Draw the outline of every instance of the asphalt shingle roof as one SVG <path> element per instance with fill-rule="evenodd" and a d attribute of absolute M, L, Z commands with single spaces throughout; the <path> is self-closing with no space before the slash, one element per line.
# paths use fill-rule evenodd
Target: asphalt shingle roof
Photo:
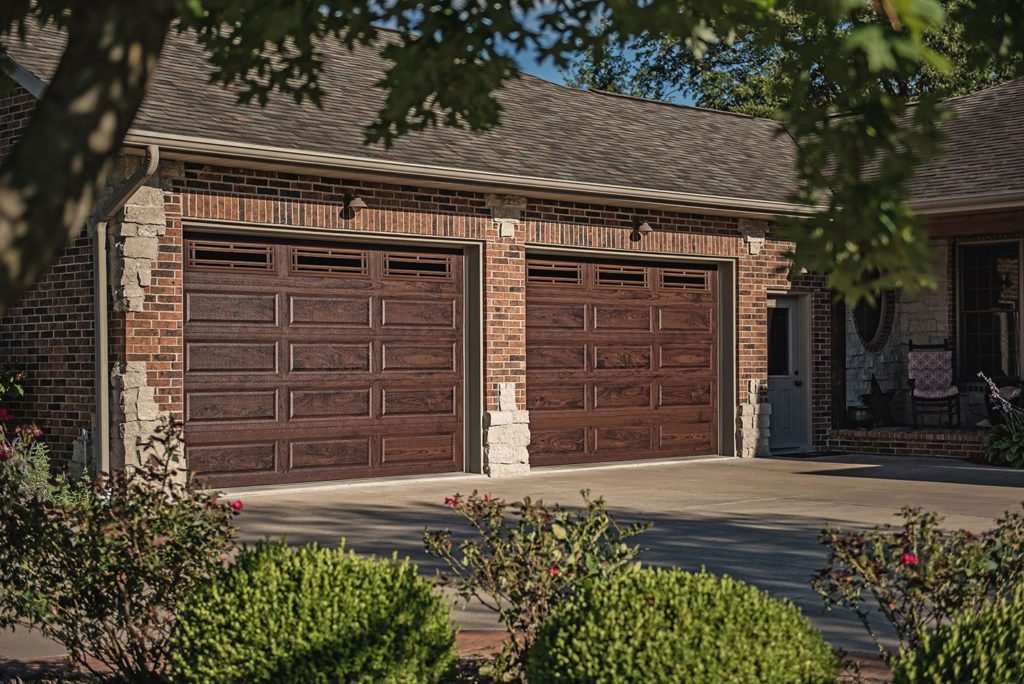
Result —
<path fill-rule="evenodd" d="M 920 201 L 1002 193 L 1024 193 L 1024 77 L 970 94 L 946 100 L 955 117 L 942 125 L 946 137 L 943 158 L 926 164 L 918 169 L 911 187 L 914 199 Z"/>
<path fill-rule="evenodd" d="M 794 145 L 771 120 L 568 88 L 528 75 L 507 84 L 498 94 L 503 110 L 499 127 L 480 133 L 441 127 L 404 136 L 390 149 L 363 145 L 363 127 L 373 121 L 385 94 L 374 85 L 389 64 L 373 48 L 359 47 L 353 53 L 331 41 L 323 43 L 324 70 L 321 83 L 326 93 L 322 110 L 309 103 L 299 106 L 285 96 L 272 96 L 267 108 L 237 105 L 234 93 L 207 82 L 209 68 L 199 45 L 187 34 L 173 34 L 168 41 L 146 100 L 133 125 L 133 130 L 211 138 L 293 149 L 522 176 L 678 192 L 746 200 L 786 202 L 794 188 Z M 33 30 L 24 44 L 12 38 L 9 54 L 44 81 L 54 72 L 63 46 L 63 36 L 53 30 Z"/>

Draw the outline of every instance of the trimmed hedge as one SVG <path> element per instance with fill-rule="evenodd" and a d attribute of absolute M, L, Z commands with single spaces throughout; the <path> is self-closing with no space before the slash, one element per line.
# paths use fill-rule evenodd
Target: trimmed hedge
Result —
<path fill-rule="evenodd" d="M 282 542 L 248 548 L 220 576 L 181 606 L 172 657 L 172 680 L 179 682 L 342 682 L 429 683 L 443 681 L 455 668 L 454 630 L 447 605 L 409 561 L 383 560 L 311 545 L 292 550 Z"/>
<path fill-rule="evenodd" d="M 1024 679 L 1024 586 L 1017 589 L 1011 599 L 989 603 L 976 613 L 968 613 L 953 623 L 924 636 L 917 650 L 902 652 L 894 667 L 894 682 L 901 684 L 950 684 L 983 682 L 987 684 L 1020 684 Z"/>
<path fill-rule="evenodd" d="M 552 682 L 661 684 L 686 682 L 696 684 L 784 682 L 788 684 L 836 682 L 839 660 L 794 604 L 773 598 L 744 582 L 703 572 L 694 574 L 676 570 L 643 570 L 623 574 L 608 582 L 593 583 L 583 588 L 545 624 L 527 659 L 527 679 L 532 684 Z"/>

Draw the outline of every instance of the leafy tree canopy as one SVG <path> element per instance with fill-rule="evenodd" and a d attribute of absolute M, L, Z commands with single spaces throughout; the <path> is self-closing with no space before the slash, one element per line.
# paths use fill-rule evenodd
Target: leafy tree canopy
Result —
<path fill-rule="evenodd" d="M 971 70 L 1021 52 L 1024 42 L 1024 4 L 1017 0 L 965 0 L 949 18 L 938 0 L 652 0 L 642 3 L 619 0 L 525 0 L 513 3 L 477 1 L 420 3 L 401 0 L 107 0 L 95 4 L 60 0 L 7 0 L 0 5 L 0 43 L 13 42 L 30 22 L 52 22 L 67 32 L 67 48 L 21 140 L 0 167 L 0 310 L 6 309 L 81 228 L 112 171 L 120 146 L 141 104 L 168 32 L 189 31 L 207 52 L 218 82 L 239 88 L 241 100 L 259 103 L 274 95 L 319 101 L 320 40 L 372 44 L 380 25 L 396 27 L 403 37 L 381 48 L 394 64 L 381 84 L 389 94 L 376 120 L 367 124 L 367 141 L 387 144 L 409 131 L 435 125 L 464 126 L 477 131 L 499 124 L 501 110 L 493 93 L 516 74 L 515 54 L 532 53 L 566 68 L 580 51 L 613 52 L 646 36 L 665 37 L 697 54 L 724 50 L 739 37 L 764 51 L 797 36 L 781 65 L 784 75 L 777 99 L 779 116 L 799 145 L 799 198 L 813 213 L 787 225 L 797 244 L 794 265 L 829 274 L 829 284 L 853 301 L 882 287 L 930 285 L 925 236 L 904 203 L 907 183 L 916 165 L 935 151 L 941 111 L 935 93 L 924 94 L 913 108 L 890 84 L 916 82 L 932 71 L 948 77 L 956 60 L 928 38 L 953 26 L 963 33 L 963 63 Z M 798 17 L 815 17 L 818 21 L 802 33 Z"/>

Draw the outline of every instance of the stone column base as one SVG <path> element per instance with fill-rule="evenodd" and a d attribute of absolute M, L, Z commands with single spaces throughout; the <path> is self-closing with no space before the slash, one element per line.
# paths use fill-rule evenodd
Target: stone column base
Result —
<path fill-rule="evenodd" d="M 758 402 L 756 403 L 743 403 L 738 406 L 737 455 L 743 458 L 749 458 L 757 456 L 767 456 L 770 452 L 769 440 L 770 434 L 771 405 L 767 402 Z"/>
<path fill-rule="evenodd" d="M 484 473 L 492 477 L 504 477 L 528 475 L 530 471 L 528 447 L 531 437 L 529 427 L 529 412 L 522 410 L 501 410 L 486 412 L 484 419 L 484 450 L 483 455 Z"/>

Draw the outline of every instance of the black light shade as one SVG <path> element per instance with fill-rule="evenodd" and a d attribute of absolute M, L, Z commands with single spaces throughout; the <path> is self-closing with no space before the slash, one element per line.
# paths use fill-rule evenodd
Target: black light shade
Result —
<path fill-rule="evenodd" d="M 367 203 L 361 198 L 351 193 L 346 193 L 343 197 L 343 206 L 340 215 L 344 220 L 349 220 L 355 217 L 361 210 L 368 208 Z"/>
<path fill-rule="evenodd" d="M 629 237 L 630 241 L 634 242 L 638 242 L 645 236 L 653 232 L 653 228 L 647 221 L 642 223 L 635 223 Z"/>

